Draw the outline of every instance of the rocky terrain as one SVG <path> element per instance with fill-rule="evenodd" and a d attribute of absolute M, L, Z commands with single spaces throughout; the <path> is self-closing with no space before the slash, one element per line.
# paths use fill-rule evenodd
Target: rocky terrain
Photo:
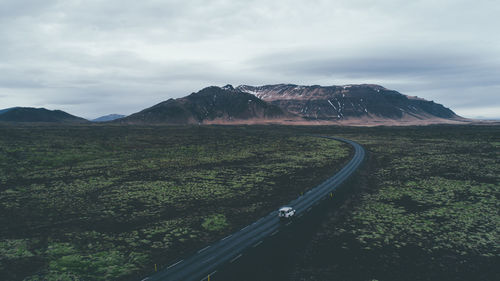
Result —
<path fill-rule="evenodd" d="M 263 122 L 283 119 L 292 116 L 276 106 L 266 102 L 251 94 L 237 90 L 229 85 L 223 88 L 214 86 L 205 88 L 198 92 L 190 94 L 189 96 L 177 99 L 170 99 L 134 114 L 115 121 L 122 123 L 131 123 L 135 124 L 148 123 L 186 124 L 235 123 L 251 123 L 255 122 L 259 123 Z"/>
<path fill-rule="evenodd" d="M 275 85 L 256 86 L 240 85 L 235 88 L 229 84 L 223 87 L 211 86 L 181 98 L 167 100 L 128 116 L 113 114 L 104 116 L 91 121 L 96 122 L 109 122 L 129 124 L 169 124 L 174 125 L 197 124 L 271 124 L 304 125 L 326 125 L 331 124 L 365 126 L 388 125 L 466 124 L 486 123 L 460 117 L 448 108 L 438 103 L 413 96 L 408 96 L 378 85 L 368 84 L 336 86 L 303 86 L 291 84 L 277 84 Z M 0 121 L 21 122 L 87 122 L 89 121 L 58 110 L 52 111 L 42 108 L 32 108 L 14 107 L 0 111 Z"/>
<path fill-rule="evenodd" d="M 278 84 L 254 87 L 240 84 L 236 89 L 246 93 L 250 93 L 263 100 L 277 106 L 306 120 L 323 122 L 330 121 L 348 123 L 372 123 L 376 122 L 393 123 L 405 123 L 413 121 L 419 123 L 440 122 L 447 123 L 464 121 L 464 119 L 457 115 L 451 110 L 437 103 L 416 97 L 406 96 L 396 91 L 387 89 L 381 86 L 368 84 L 337 86 L 302 86 L 291 84 Z"/>

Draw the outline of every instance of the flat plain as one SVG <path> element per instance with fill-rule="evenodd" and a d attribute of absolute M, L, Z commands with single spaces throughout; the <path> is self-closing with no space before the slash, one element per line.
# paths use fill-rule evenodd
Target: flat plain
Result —
<path fill-rule="evenodd" d="M 192 126 L 188 127 L 150 126 L 1 126 L 0 131 L 0 224 L 0 275 L 3 280 L 139 280 L 154 271 L 154 266 L 162 268 L 248 224 L 332 175 L 349 160 L 352 150 L 345 144 L 308 136 L 314 134 L 337 136 L 357 141 L 367 149 L 368 157 L 359 174 L 346 186 L 344 198 L 331 208 L 308 241 L 291 251 L 293 265 L 280 267 L 284 280 L 499 280 L 500 275 L 496 266 L 500 255 L 500 203 L 500 128 L 496 126 L 428 126 L 406 127 L 271 126 Z M 277 268 L 273 262 L 267 262 L 268 269 L 239 274 L 239 280 L 279 280 L 268 274 Z"/>
<path fill-rule="evenodd" d="M 185 126 L 143 126 L 27 125 L 23 126 L 5 125 L 0 127 L 0 274 L 2 280 L 137 280 L 152 272 L 155 268 L 160 269 L 253 221 L 318 184 L 331 175 L 349 159 L 351 148 L 343 143 L 294 133 L 288 129 L 254 126 Z"/>
<path fill-rule="evenodd" d="M 341 209 L 332 209 L 309 243 L 300 254 L 291 280 L 499 280 L 500 234 L 500 128 L 496 126 L 428 126 L 424 127 L 395 127 L 332 129 L 328 132 L 358 141 L 368 150 L 369 157 L 362 173 L 353 184 L 354 191 Z"/>

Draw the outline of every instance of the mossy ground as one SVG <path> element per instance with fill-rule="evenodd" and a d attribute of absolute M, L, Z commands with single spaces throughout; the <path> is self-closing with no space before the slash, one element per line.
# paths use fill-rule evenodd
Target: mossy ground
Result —
<path fill-rule="evenodd" d="M 0 129 L 0 280 L 140 280 L 156 267 L 161 268 L 255 220 L 329 177 L 348 160 L 351 150 L 347 145 L 334 141 L 300 135 L 281 127 L 238 126 L 234 127 L 202 126 L 182 127 L 148 126 L 69 126 L 29 125 L 25 126 L 3 125 Z"/>
<path fill-rule="evenodd" d="M 498 265 L 500 254 L 500 200 L 500 147 L 498 143 L 500 136 L 500 127 L 444 126 L 396 128 L 349 128 L 344 130 L 330 129 L 331 133 L 355 140 L 364 145 L 370 154 L 361 176 L 353 186 L 358 192 L 348 200 L 348 208 L 343 212 L 334 209 L 316 234 L 294 270 L 293 280 L 473 280 L 498 280 L 500 276 Z"/>
<path fill-rule="evenodd" d="M 0 274 L 3 280 L 139 280 L 157 264 L 161 267 L 236 230 L 324 180 L 346 162 L 350 151 L 347 146 L 303 135 L 311 133 L 340 136 L 354 140 L 364 145 L 368 152 L 368 160 L 356 180 L 350 183 L 353 188 L 344 205 L 332 211 L 303 252 L 297 255 L 295 268 L 290 268 L 290 280 L 498 280 L 500 218 L 498 214 L 500 191 L 500 128 L 484 126 L 439 126 L 386 128 L 251 126 L 163 127 L 99 126 L 17 127 L 5 126 L 0 128 L 0 224 Z"/>

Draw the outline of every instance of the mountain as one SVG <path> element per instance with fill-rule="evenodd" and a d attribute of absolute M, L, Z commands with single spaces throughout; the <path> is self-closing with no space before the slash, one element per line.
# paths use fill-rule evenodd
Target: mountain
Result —
<path fill-rule="evenodd" d="M 102 116 L 98 118 L 91 120 L 93 122 L 104 122 L 111 121 L 125 117 L 127 115 L 114 114 L 110 114 L 108 115 Z"/>
<path fill-rule="evenodd" d="M 11 122 L 45 122 L 68 123 L 86 123 L 89 122 L 85 119 L 72 115 L 60 110 L 48 110 L 44 108 L 17 107 L 16 108 L 12 108 L 0 114 L 0 121 Z"/>
<path fill-rule="evenodd" d="M 291 84 L 278 84 L 274 85 L 256 86 L 241 85 L 235 88 L 230 85 L 222 87 L 211 86 L 182 98 L 170 99 L 126 117 L 116 114 L 111 114 L 92 120 L 94 122 L 109 122 L 132 124 L 251 124 L 265 123 L 298 124 L 308 125 L 313 124 L 377 125 L 418 125 L 448 123 L 462 124 L 474 121 L 457 116 L 453 111 L 440 104 L 420 98 L 405 95 L 378 85 L 368 84 L 336 86 L 303 86 Z M 0 121 L 21 122 L 60 122 L 85 123 L 89 121 L 58 110 L 52 111 L 42 108 L 15 107 L 0 110 Z"/>
<path fill-rule="evenodd" d="M 381 86 L 368 84 L 337 86 L 302 86 L 290 84 L 280 84 L 276 85 L 255 86 L 241 85 L 235 89 L 252 94 L 261 99 L 279 107 L 284 110 L 302 117 L 308 120 L 322 120 L 335 121 L 362 120 L 366 122 L 371 120 L 388 121 L 427 121 L 432 120 L 436 122 L 450 120 L 464 120 L 449 109 L 439 104 L 416 97 L 406 96 L 396 91 L 387 89 Z"/>
<path fill-rule="evenodd" d="M 170 99 L 151 107 L 116 121 L 122 123 L 152 123 L 175 124 L 198 124 L 203 123 L 207 124 L 220 123 L 258 123 L 265 122 L 292 117 L 277 106 L 268 103 L 251 94 L 235 89 L 230 85 L 223 87 L 219 87 L 211 86 L 185 97 L 176 99 Z"/>
<path fill-rule="evenodd" d="M 8 108 L 0 110 L 0 114 L 6 113 L 7 112 L 11 110 L 17 108 L 15 107 L 11 107 L 13 108 Z"/>

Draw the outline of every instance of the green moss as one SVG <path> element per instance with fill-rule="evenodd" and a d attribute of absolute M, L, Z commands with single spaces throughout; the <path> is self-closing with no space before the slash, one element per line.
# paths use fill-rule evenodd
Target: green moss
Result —
<path fill-rule="evenodd" d="M 214 214 L 204 219 L 202 226 L 205 229 L 209 231 L 220 231 L 228 227 L 228 223 L 226 218 L 225 215 L 221 214 Z"/>
<path fill-rule="evenodd" d="M 0 261 L 4 259 L 18 259 L 22 258 L 33 257 L 34 255 L 28 248 L 29 241 L 26 239 L 8 239 L 0 242 Z"/>
<path fill-rule="evenodd" d="M 17 253 L 14 246 L 5 244 L 4 251 L 9 258 L 31 256 L 38 260 L 32 274 L 51 280 L 101 280 L 99 276 L 108 276 L 110 280 L 151 270 L 151 264 L 168 264 L 180 255 L 217 239 L 238 227 L 259 217 L 311 187 L 332 174 L 335 167 L 347 159 L 350 149 L 344 144 L 266 127 L 191 127 L 79 126 L 44 126 L 0 126 L 0 224 L 8 230 L 0 240 L 5 241 L 16 233 L 28 233 L 29 238 L 15 239 L 26 251 Z M 132 252 L 145 254 L 142 261 L 129 261 Z M 312 177 L 310 173 L 321 170 Z"/>

